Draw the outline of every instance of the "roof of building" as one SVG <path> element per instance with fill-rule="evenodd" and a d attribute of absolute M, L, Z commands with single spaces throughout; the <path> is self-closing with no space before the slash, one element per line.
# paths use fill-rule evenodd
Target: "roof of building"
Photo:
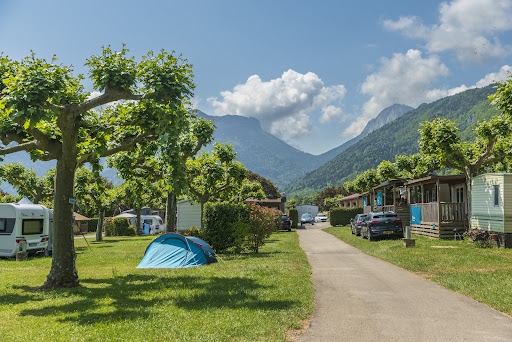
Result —
<path fill-rule="evenodd" d="M 340 202 L 354 199 L 361 197 L 362 195 L 358 193 L 356 193 L 342 198 L 341 199 L 337 199 L 336 202 Z"/>
<path fill-rule="evenodd" d="M 75 221 L 86 221 L 91 220 L 91 219 L 84 216 L 75 212 L 73 213 Z"/>

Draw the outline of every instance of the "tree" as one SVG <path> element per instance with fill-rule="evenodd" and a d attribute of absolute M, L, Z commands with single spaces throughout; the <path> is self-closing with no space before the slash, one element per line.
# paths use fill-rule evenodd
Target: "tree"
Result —
<path fill-rule="evenodd" d="M 42 177 L 38 177 L 34 171 L 18 163 L 8 163 L 0 166 L 0 178 L 11 184 L 20 196 L 26 197 L 34 203 L 38 204 L 41 203 L 47 204 L 53 202 L 55 169 L 51 169 Z"/>
<path fill-rule="evenodd" d="M 480 123 L 476 129 L 477 137 L 475 141 L 467 143 L 463 143 L 454 122 L 445 119 L 439 118 L 431 122 L 424 122 L 420 131 L 420 138 L 419 143 L 421 151 L 424 155 L 431 156 L 438 159 L 442 166 L 455 169 L 463 172 L 466 177 L 468 205 L 468 217 L 471 217 L 471 185 L 473 177 L 485 171 L 485 168 L 493 165 L 511 156 L 512 156 L 512 142 L 509 137 L 512 132 L 512 125 L 509 117 L 503 115 L 499 115 L 490 120 Z"/>
<path fill-rule="evenodd" d="M 269 180 L 259 175 L 248 170 L 247 179 L 252 182 L 257 182 L 261 184 L 261 186 L 266 198 L 271 199 L 276 199 L 281 198 L 281 194 L 278 191 L 277 187 Z"/>
<path fill-rule="evenodd" d="M 338 188 L 334 187 L 329 187 L 327 188 L 326 188 L 320 193 L 316 196 L 316 200 L 315 204 L 319 206 L 319 211 L 323 211 L 330 210 L 327 208 L 331 206 L 334 204 L 333 201 L 327 201 L 327 203 L 326 204 L 326 199 L 335 199 L 340 196 L 345 196 L 349 194 L 347 190 L 343 188 L 339 187 Z"/>
<path fill-rule="evenodd" d="M 102 241 L 103 223 L 106 211 L 113 206 L 115 197 L 112 194 L 113 184 L 105 178 L 99 175 L 99 172 L 93 172 L 85 167 L 81 167 L 77 171 L 76 177 L 75 196 L 78 204 L 82 203 L 87 208 L 84 214 L 89 215 L 92 213 L 98 213 L 98 221 L 96 231 L 96 241 Z"/>
<path fill-rule="evenodd" d="M 176 139 L 180 132 L 180 128 L 189 116 L 187 104 L 193 88 L 191 66 L 183 60 L 163 51 L 158 54 L 149 53 L 138 62 L 127 56 L 128 50 L 123 47 L 119 53 L 105 47 L 100 55 L 91 57 L 86 63 L 95 90 L 102 92 L 98 97 L 85 91 L 81 83 L 85 76 L 74 76 L 71 67 L 56 64 L 55 56 L 51 62 L 38 58 L 33 54 L 19 61 L 14 61 L 4 57 L 0 57 L 0 139 L 5 146 L 0 151 L 0 155 L 21 151 L 27 151 L 34 160 L 57 160 L 55 183 L 53 253 L 51 269 L 43 288 L 72 287 L 80 286 L 75 265 L 76 257 L 72 232 L 73 222 L 73 193 L 76 168 L 90 162 L 96 170 L 99 166 L 99 158 L 113 155 L 121 151 L 131 150 L 140 142 L 151 140 L 166 141 Z"/>
<path fill-rule="evenodd" d="M 176 199 L 186 188 L 185 180 L 186 176 L 186 170 L 185 166 L 187 159 L 192 158 L 199 152 L 201 148 L 211 142 L 215 127 L 212 121 L 192 116 L 183 128 L 179 138 L 171 141 L 159 142 L 150 142 L 146 144 L 140 144 L 135 151 L 125 152 L 121 152 L 109 159 L 109 163 L 118 170 L 122 178 L 127 179 L 138 178 L 153 182 L 162 180 L 167 193 L 166 206 L 166 231 L 176 231 L 176 212 L 177 206 Z"/>
<path fill-rule="evenodd" d="M 234 160 L 236 156 L 232 145 L 215 143 L 213 152 L 203 152 L 193 159 L 187 160 L 186 165 L 187 176 L 185 180 L 189 193 L 201 204 L 201 217 L 203 217 L 203 207 L 206 202 L 214 198 L 221 197 L 229 198 L 236 189 L 240 187 L 243 181 L 246 177 L 246 170 L 241 163 Z"/>

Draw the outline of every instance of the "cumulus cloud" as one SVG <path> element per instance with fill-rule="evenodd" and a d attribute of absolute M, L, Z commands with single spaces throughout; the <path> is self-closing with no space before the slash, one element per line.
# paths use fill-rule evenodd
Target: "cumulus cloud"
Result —
<path fill-rule="evenodd" d="M 257 74 L 249 77 L 246 83 L 235 86 L 233 91 L 224 91 L 220 94 L 222 98 L 212 97 L 207 100 L 214 109 L 214 115 L 232 114 L 258 118 L 261 122 L 263 127 L 272 133 L 277 134 L 285 140 L 307 135 L 311 130 L 311 121 L 307 113 L 313 110 L 320 110 L 329 113 L 322 117 L 322 123 L 337 119 L 342 117 L 341 102 L 347 92 L 343 85 L 325 87 L 321 79 L 314 73 L 310 72 L 302 74 L 290 69 L 283 73 L 281 77 L 265 82 Z M 280 127 L 285 124 L 290 125 L 286 131 Z"/>
<path fill-rule="evenodd" d="M 353 136 L 359 134 L 364 128 L 367 122 L 379 114 L 382 110 L 391 105 L 396 104 L 405 104 L 413 106 L 432 98 L 433 94 L 427 94 L 425 90 L 429 89 L 433 81 L 439 77 L 448 75 L 449 71 L 447 67 L 441 62 L 438 56 L 431 56 L 427 58 L 423 58 L 420 51 L 411 49 L 405 54 L 395 53 L 391 59 L 383 58 L 379 70 L 369 75 L 361 87 L 361 93 L 372 97 L 363 106 L 361 115 L 342 133 L 342 136 Z"/>
<path fill-rule="evenodd" d="M 402 17 L 395 21 L 387 20 L 383 22 L 384 27 L 393 31 L 399 31 L 410 38 L 419 38 L 425 40 L 427 51 L 437 53 L 450 50 L 454 50 L 460 60 L 472 62 L 480 62 L 493 57 L 507 55 L 512 53 L 512 47 L 508 45 L 502 45 L 497 35 L 512 29 L 512 2 L 508 0 L 456 0 L 449 3 L 442 3 L 439 10 L 439 23 L 429 26 L 425 25 L 420 18 L 414 16 Z"/>
<path fill-rule="evenodd" d="M 505 80 L 512 71 L 512 67 L 508 65 L 502 66 L 498 72 L 490 73 L 486 75 L 471 86 L 462 85 L 446 89 L 432 88 L 431 84 L 438 77 L 448 75 L 448 68 L 440 62 L 438 56 L 432 56 L 428 58 L 422 58 L 420 52 L 416 50 L 410 50 L 405 54 L 394 54 L 391 59 L 383 59 L 381 68 L 375 73 L 368 76 L 361 88 L 361 93 L 372 96 L 363 106 L 361 115 L 342 132 L 341 137 L 351 137 L 360 133 L 364 128 L 370 119 L 374 118 L 384 109 L 393 104 L 403 104 L 415 107 L 424 102 L 428 103 L 444 97 L 450 96 L 472 88 L 483 87 L 495 82 Z"/>

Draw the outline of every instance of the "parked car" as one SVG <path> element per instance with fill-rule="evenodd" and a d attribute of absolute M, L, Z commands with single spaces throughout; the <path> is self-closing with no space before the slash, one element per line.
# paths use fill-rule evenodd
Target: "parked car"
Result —
<path fill-rule="evenodd" d="M 314 219 L 312 215 L 308 213 L 303 213 L 300 219 L 301 226 L 307 223 L 315 224 L 314 223 Z"/>
<path fill-rule="evenodd" d="M 375 213 L 369 213 L 367 217 L 364 220 L 361 225 L 361 237 L 366 238 L 370 241 L 382 237 L 390 237 L 403 238 L 403 228 L 401 219 L 393 212 L 379 212 Z"/>
<path fill-rule="evenodd" d="M 287 214 L 283 214 L 282 217 L 282 225 L 281 229 L 282 229 L 286 230 L 291 231 L 291 221 Z"/>
<path fill-rule="evenodd" d="M 327 222 L 328 218 L 325 214 L 317 214 L 314 219 L 315 222 Z"/>
<path fill-rule="evenodd" d="M 351 232 L 357 236 L 360 236 L 361 234 L 361 227 L 362 223 L 367 216 L 367 214 L 357 214 L 354 219 L 351 219 Z"/>

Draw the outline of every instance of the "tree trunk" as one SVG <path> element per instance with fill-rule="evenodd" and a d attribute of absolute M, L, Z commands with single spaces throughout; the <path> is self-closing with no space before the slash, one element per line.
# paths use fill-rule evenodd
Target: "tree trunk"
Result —
<path fill-rule="evenodd" d="M 73 223 L 74 225 L 73 210 L 73 199 L 74 181 L 76 166 L 76 136 L 70 137 L 63 134 L 63 145 L 61 158 L 57 160 L 55 183 L 54 212 L 54 230 L 53 241 L 52 264 L 51 269 L 43 288 L 53 289 L 58 288 L 66 288 L 79 286 L 78 274 L 75 265 L 76 254 L 74 248 Z"/>
<path fill-rule="evenodd" d="M 177 191 L 173 190 L 170 193 L 168 190 L 167 194 L 166 217 L 166 232 L 176 232 L 176 221 L 177 205 L 176 192 Z"/>
<path fill-rule="evenodd" d="M 138 235 L 142 235 L 141 222 L 141 205 L 139 204 L 137 204 L 136 212 L 137 214 L 136 223 L 136 234 Z"/>
<path fill-rule="evenodd" d="M 471 215 L 472 195 L 472 191 L 471 193 L 472 187 L 472 182 L 473 174 L 474 173 L 469 170 L 465 170 L 466 180 L 466 187 L 467 207 L 467 218 L 469 230 L 473 228 L 471 224 Z"/>
<path fill-rule="evenodd" d="M 208 201 L 205 199 L 200 199 L 201 213 L 201 230 L 204 230 L 204 218 L 203 214 L 204 204 L 205 203 Z"/>
<path fill-rule="evenodd" d="M 102 241 L 102 235 L 104 218 L 105 212 L 104 210 L 100 210 L 97 226 L 96 235 L 96 241 Z"/>

